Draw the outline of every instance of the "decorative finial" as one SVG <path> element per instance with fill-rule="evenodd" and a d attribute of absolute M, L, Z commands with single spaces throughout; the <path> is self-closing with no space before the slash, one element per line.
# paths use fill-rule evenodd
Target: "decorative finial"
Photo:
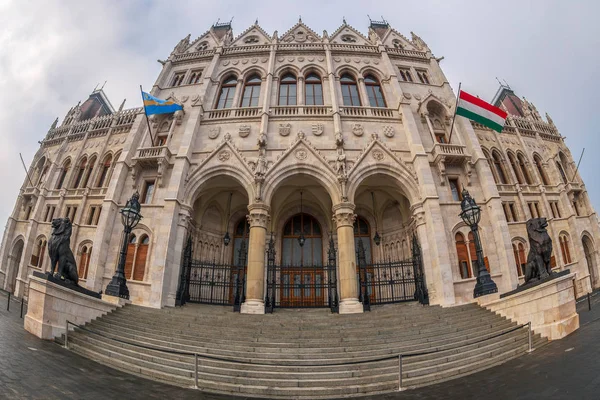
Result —
<path fill-rule="evenodd" d="M 58 123 L 58 116 L 52 124 L 50 129 L 52 129 L 56 128 L 56 127 Z"/>
<path fill-rule="evenodd" d="M 299 19 L 299 21 L 297 22 L 302 23 L 302 19 L 300 14 Z"/>
<path fill-rule="evenodd" d="M 347 24 L 345 17 L 344 15 L 343 20 L 343 24 Z"/>
<path fill-rule="evenodd" d="M 107 82 L 105 79 L 105 81 L 101 88 L 99 89 L 102 90 L 103 90 L 104 86 L 105 86 Z"/>
<path fill-rule="evenodd" d="M 260 24 L 259 23 L 258 17 L 257 19 L 256 17 L 255 24 L 256 25 Z"/>

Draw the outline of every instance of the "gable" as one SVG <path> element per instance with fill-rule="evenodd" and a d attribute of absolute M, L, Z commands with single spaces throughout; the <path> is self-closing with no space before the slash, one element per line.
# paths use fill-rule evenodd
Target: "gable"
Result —
<path fill-rule="evenodd" d="M 219 41 L 217 37 L 213 34 L 211 29 L 200 36 L 191 43 L 190 44 L 185 52 L 188 53 L 193 53 L 195 52 L 209 50 L 213 49 L 219 45 Z"/>
<path fill-rule="evenodd" d="M 284 34 L 279 40 L 283 43 L 310 43 L 319 42 L 323 39 L 319 35 L 303 23 L 300 21 L 293 27 Z"/>
<path fill-rule="evenodd" d="M 254 24 L 247 29 L 242 33 L 236 37 L 230 45 L 231 46 L 241 46 L 260 45 L 271 44 L 271 39 L 267 33 L 257 24 Z"/>
<path fill-rule="evenodd" d="M 393 48 L 397 48 L 409 50 L 417 50 L 413 44 L 405 37 L 401 34 L 393 29 L 390 29 L 386 34 L 382 40 L 382 43 L 387 47 Z"/>
<path fill-rule="evenodd" d="M 357 30 L 348 24 L 344 24 L 334 32 L 330 38 L 330 43 L 340 44 L 357 45 L 374 45 L 364 35 Z"/>

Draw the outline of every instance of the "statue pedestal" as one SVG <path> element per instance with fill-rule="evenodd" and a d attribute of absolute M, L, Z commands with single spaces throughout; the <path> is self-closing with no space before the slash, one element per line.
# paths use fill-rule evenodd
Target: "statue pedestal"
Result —
<path fill-rule="evenodd" d="M 96 318 L 115 310 L 117 306 L 97 298 L 81 293 L 45 279 L 31 275 L 29 281 L 28 311 L 25 317 L 24 329 L 42 339 L 51 340 L 65 333 L 67 320 L 74 323 L 82 325 Z"/>
<path fill-rule="evenodd" d="M 553 279 L 499 299 L 497 296 L 484 296 L 476 300 L 480 305 L 520 324 L 530 323 L 533 331 L 551 340 L 561 339 L 579 328 L 579 316 L 576 311 L 576 302 L 574 290 L 574 280 L 575 274 L 568 274 Z"/>

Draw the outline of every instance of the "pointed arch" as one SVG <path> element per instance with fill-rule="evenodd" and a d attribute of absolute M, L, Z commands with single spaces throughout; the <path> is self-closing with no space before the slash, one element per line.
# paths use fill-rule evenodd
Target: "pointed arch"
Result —
<path fill-rule="evenodd" d="M 244 81 L 244 85 L 242 93 L 242 97 L 240 101 L 240 107 L 254 107 L 258 106 L 259 102 L 259 98 L 261 89 L 262 79 L 258 73 L 255 72 L 247 76 L 247 77 Z"/>
<path fill-rule="evenodd" d="M 369 73 L 364 76 L 364 81 L 370 106 L 383 108 L 387 107 L 385 99 L 381 85 L 380 79 L 376 78 L 372 73 Z"/>
<path fill-rule="evenodd" d="M 233 101 L 235 94 L 238 79 L 236 74 L 229 74 L 222 80 L 216 100 L 214 108 L 217 109 L 231 108 L 233 105 Z"/>
<path fill-rule="evenodd" d="M 534 152 L 533 157 L 534 161 L 538 174 L 540 181 L 543 185 L 549 185 L 549 181 L 542 159 L 540 155 Z"/>
<path fill-rule="evenodd" d="M 61 168 L 59 171 L 59 177 L 57 181 L 56 188 L 57 189 L 62 189 L 65 182 L 66 178 L 68 175 L 71 168 L 71 159 L 72 158 L 68 157 L 67 158 L 63 163 Z"/>

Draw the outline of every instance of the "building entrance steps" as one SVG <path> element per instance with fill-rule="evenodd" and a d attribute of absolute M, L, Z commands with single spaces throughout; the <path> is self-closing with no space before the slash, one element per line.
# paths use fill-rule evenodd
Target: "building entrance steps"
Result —
<path fill-rule="evenodd" d="M 399 367 L 398 354 L 403 354 L 402 369 L 402 388 L 420 387 L 480 371 L 524 354 L 528 349 L 528 329 L 473 304 L 445 309 L 437 306 L 422 306 L 412 303 L 374 307 L 370 313 L 342 315 L 332 314 L 327 310 L 282 310 L 266 315 L 244 315 L 232 312 L 224 307 L 190 304 L 180 308 L 152 309 L 129 305 L 97 319 L 67 335 L 69 349 L 91 359 L 123 371 L 179 386 L 193 387 L 197 378 L 198 388 L 211 392 L 258 397 L 311 399 L 333 397 L 348 397 L 389 392 L 398 389 Z M 546 340 L 534 334 L 534 348 L 543 345 Z M 196 375 L 194 353 L 199 354 Z"/>

